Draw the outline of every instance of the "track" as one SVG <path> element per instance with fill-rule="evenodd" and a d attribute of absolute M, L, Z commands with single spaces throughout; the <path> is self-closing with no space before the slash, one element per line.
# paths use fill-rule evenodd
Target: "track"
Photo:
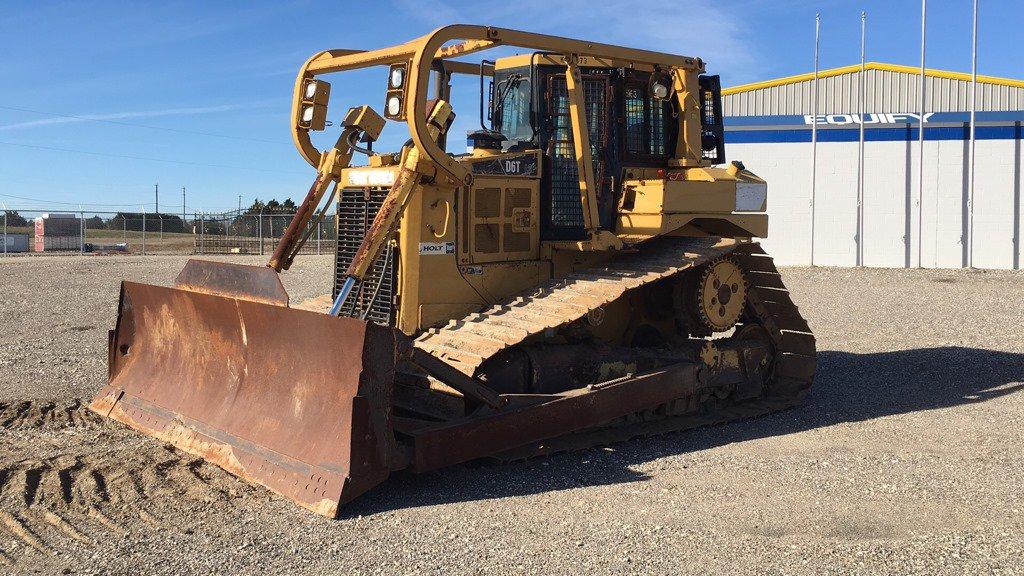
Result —
<path fill-rule="evenodd" d="M 745 321 L 761 325 L 767 330 L 775 352 L 772 375 L 761 397 L 737 402 L 730 398 L 721 399 L 707 391 L 610 422 L 606 425 L 509 451 L 495 456 L 502 461 L 581 449 L 679 430 L 758 416 L 798 404 L 810 389 L 816 365 L 816 352 L 814 336 L 786 288 L 772 260 L 757 243 L 714 243 L 690 239 L 668 239 L 654 250 L 626 263 L 614 263 L 598 271 L 587 271 L 546 287 L 533 297 L 510 300 L 481 315 L 475 315 L 422 337 L 417 344 L 457 359 L 464 370 L 483 362 L 484 344 L 500 349 L 513 343 L 513 335 L 538 333 L 541 323 L 536 319 L 547 318 L 546 327 L 583 318 L 581 301 L 606 303 L 632 289 L 689 269 L 701 262 L 730 253 L 744 271 L 749 290 Z M 496 325 L 518 330 L 506 333 L 503 339 L 481 336 Z M 464 346 L 479 354 L 462 353 Z M 502 318 L 511 319 L 505 324 L 499 324 Z M 679 253 L 686 254 L 680 265 Z"/>
<path fill-rule="evenodd" d="M 685 271 L 712 259 L 732 252 L 738 245 L 734 240 L 714 238 L 662 238 L 643 245 L 639 253 L 631 253 L 604 266 L 586 269 L 561 279 L 553 280 L 527 294 L 508 299 L 483 312 L 471 314 L 459 320 L 453 320 L 442 328 L 429 330 L 417 338 L 415 345 L 446 361 L 467 375 L 472 375 L 482 363 L 502 350 L 520 343 L 529 337 L 580 319 L 590 311 L 603 306 L 621 297 L 628 291 Z"/>

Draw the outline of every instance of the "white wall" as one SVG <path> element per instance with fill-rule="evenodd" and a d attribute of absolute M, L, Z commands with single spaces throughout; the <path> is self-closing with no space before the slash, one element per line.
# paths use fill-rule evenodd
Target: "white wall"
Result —
<path fill-rule="evenodd" d="M 810 182 L 811 174 L 809 158 L 811 145 L 803 143 L 771 144 L 728 144 L 726 148 L 726 158 L 743 161 L 746 167 L 768 181 L 769 235 L 763 242 L 766 251 L 773 255 L 777 263 L 788 265 L 808 265 L 810 261 Z"/>
<path fill-rule="evenodd" d="M 960 268 L 967 263 L 967 248 L 963 243 L 967 210 L 969 153 L 967 142 L 959 140 L 925 141 L 924 200 L 918 205 L 918 142 L 914 141 L 866 141 L 863 257 L 865 266 Z M 807 143 L 739 143 L 726 146 L 727 159 L 744 161 L 745 166 L 768 181 L 769 237 L 762 242 L 781 265 L 811 265 L 810 190 L 811 145 Z M 1024 267 L 1024 242 L 1015 239 L 1024 218 L 1024 180 L 1021 145 L 1017 140 L 977 140 L 974 260 L 975 268 L 1008 269 Z M 856 266 L 856 243 L 858 142 L 818 142 L 817 154 L 814 264 L 826 266 Z M 910 245 L 905 244 L 905 236 L 909 231 Z M 919 237 L 918 216 L 922 217 Z"/>
<path fill-rule="evenodd" d="M 864 262 L 865 266 L 888 267 L 904 267 L 909 259 L 904 239 L 909 230 L 912 234 L 916 228 L 911 227 L 916 221 L 913 210 L 907 210 L 908 194 L 911 200 L 916 196 L 916 162 L 914 154 L 908 154 L 910 147 L 907 142 L 865 142 L 864 240 Z"/>

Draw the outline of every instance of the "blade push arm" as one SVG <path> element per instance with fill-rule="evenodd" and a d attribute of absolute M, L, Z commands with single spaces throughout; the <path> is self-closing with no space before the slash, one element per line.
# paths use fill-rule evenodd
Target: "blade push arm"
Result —
<path fill-rule="evenodd" d="M 321 155 L 317 175 L 307 194 L 300 205 L 275 249 L 267 266 L 279 272 L 288 269 L 303 242 L 305 228 L 315 213 L 323 198 L 332 185 L 337 185 L 342 171 L 350 165 L 353 152 L 353 143 L 360 134 L 364 133 L 372 140 L 376 140 L 379 136 L 385 121 L 367 105 L 350 109 L 343 123 L 344 128 L 333 148 Z"/>
<path fill-rule="evenodd" d="M 322 201 L 323 197 L 332 184 L 336 183 L 342 169 L 348 166 L 353 152 L 347 143 L 354 129 L 346 128 L 332 149 L 323 154 L 316 178 L 279 241 L 267 265 L 278 272 L 289 268 L 293 260 L 302 232 Z"/>

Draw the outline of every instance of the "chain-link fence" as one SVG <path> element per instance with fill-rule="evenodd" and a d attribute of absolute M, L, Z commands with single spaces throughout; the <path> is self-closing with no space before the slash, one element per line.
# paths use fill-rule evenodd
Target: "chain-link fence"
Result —
<path fill-rule="evenodd" d="M 124 253 L 129 254 L 269 254 L 295 214 L 265 209 L 257 211 L 251 209 L 214 214 L 200 212 L 180 214 L 133 212 L 112 212 L 27 209 L 2 209 L 0 216 L 0 256 L 24 254 Z M 336 233 L 333 213 L 320 221 L 308 223 L 302 253 L 320 254 L 333 252 Z"/>
<path fill-rule="evenodd" d="M 197 213 L 194 225 L 194 251 L 198 254 L 266 254 L 272 251 L 295 214 L 249 210 L 251 211 L 220 213 L 216 214 L 206 213 Z M 336 236 L 333 214 L 321 220 L 308 222 L 304 232 L 305 241 L 300 253 L 322 254 L 332 251 Z"/>

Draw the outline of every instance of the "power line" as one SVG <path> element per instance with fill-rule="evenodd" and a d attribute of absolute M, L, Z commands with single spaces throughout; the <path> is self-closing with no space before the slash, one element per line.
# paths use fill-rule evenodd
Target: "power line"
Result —
<path fill-rule="evenodd" d="M 246 141 L 280 144 L 283 141 L 249 137 L 228 135 L 210 132 L 134 123 L 108 119 L 92 118 L 86 116 L 82 116 L 49 112 L 17 107 L 7 106 L 0 106 L 0 109 L 38 114 L 52 117 L 73 119 L 85 121 L 118 125 L 131 127 L 135 127 L 179 133 Z"/>
<path fill-rule="evenodd" d="M 157 162 L 186 165 L 232 169 L 251 171 L 291 174 L 299 174 L 297 172 L 229 165 L 213 164 L 148 157 L 107 153 L 66 148 L 45 146 L 11 142 L 4 141 L 0 141 L 0 144 L 11 146 L 33 149 L 84 154 L 97 156 Z"/>
<path fill-rule="evenodd" d="M 72 206 L 89 206 L 112 207 L 121 207 L 138 206 L 142 203 L 121 203 L 117 204 L 105 203 L 96 203 L 70 202 L 36 198 L 32 198 L 2 193 L 0 193 L 0 197 L 10 198 L 24 201 L 48 204 L 54 204 Z"/>

